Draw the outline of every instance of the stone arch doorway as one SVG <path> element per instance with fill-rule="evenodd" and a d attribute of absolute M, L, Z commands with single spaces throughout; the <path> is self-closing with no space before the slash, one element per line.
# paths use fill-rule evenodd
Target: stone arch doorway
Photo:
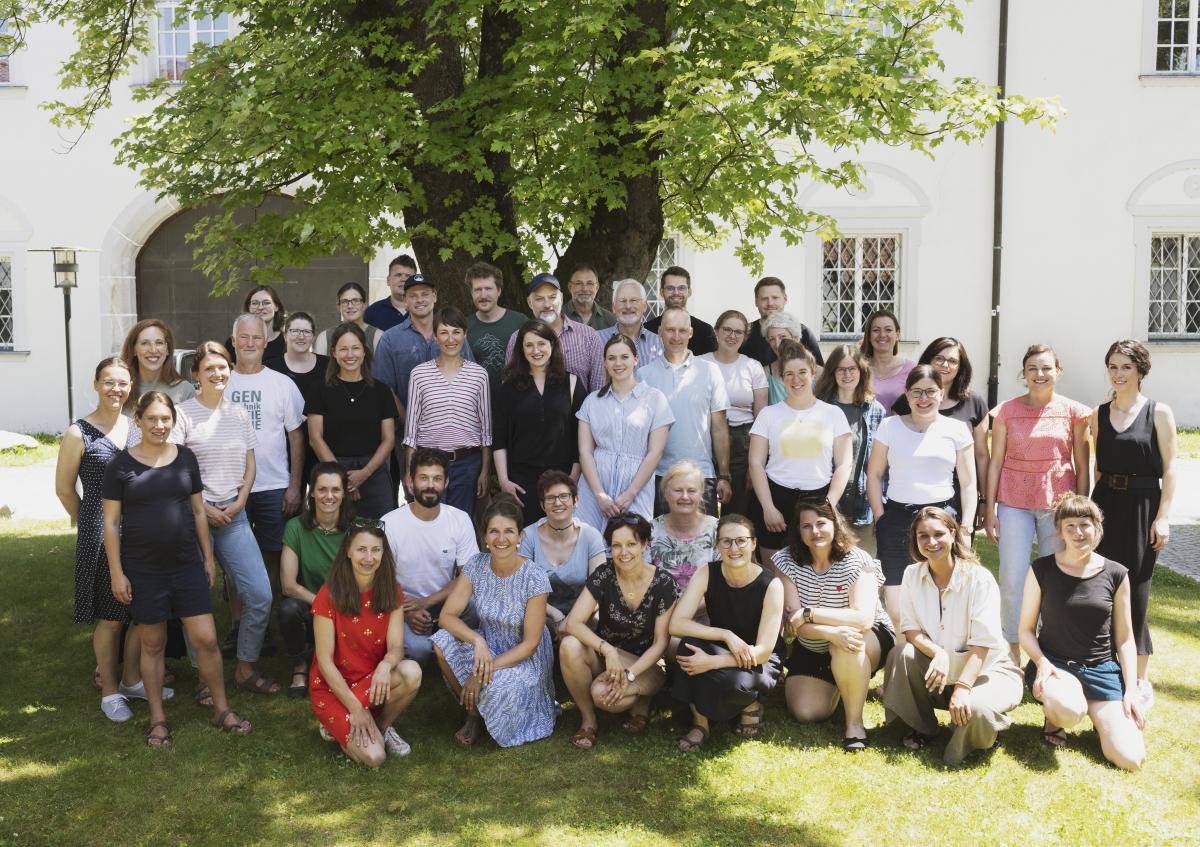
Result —
<path fill-rule="evenodd" d="M 138 254 L 136 264 L 136 301 L 138 318 L 159 318 L 172 327 L 178 349 L 193 349 L 204 340 L 224 341 L 229 335 L 233 318 L 240 313 L 245 294 L 253 287 L 247 282 L 230 295 L 212 296 L 210 280 L 194 268 L 193 245 L 185 239 L 200 218 L 214 211 L 215 206 L 182 211 L 163 222 L 145 242 Z M 335 304 L 337 288 L 348 282 L 357 282 L 369 291 L 368 264 L 345 250 L 330 256 L 315 258 L 304 268 L 284 268 L 282 280 L 272 284 L 289 312 L 306 311 L 314 316 L 318 331 L 334 324 L 337 318 Z M 270 196 L 259 208 L 241 210 L 236 215 L 248 221 L 263 213 L 285 213 L 293 200 L 282 196 Z"/>

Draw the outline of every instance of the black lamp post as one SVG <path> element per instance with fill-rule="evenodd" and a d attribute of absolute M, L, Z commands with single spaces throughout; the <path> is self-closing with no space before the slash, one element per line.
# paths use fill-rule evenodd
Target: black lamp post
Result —
<path fill-rule="evenodd" d="M 68 411 L 68 421 L 74 421 L 70 330 L 71 310 L 71 290 L 77 286 L 78 267 L 76 255 L 77 249 L 57 247 L 51 249 L 53 256 L 54 285 L 63 291 L 64 323 Z"/>

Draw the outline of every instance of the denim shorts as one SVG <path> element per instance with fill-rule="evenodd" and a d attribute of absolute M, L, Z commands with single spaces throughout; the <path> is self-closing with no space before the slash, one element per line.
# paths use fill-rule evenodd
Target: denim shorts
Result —
<path fill-rule="evenodd" d="M 1120 665 L 1117 661 L 1110 659 L 1094 664 L 1090 664 L 1064 659 L 1045 653 L 1046 658 L 1057 668 L 1075 676 L 1081 684 L 1086 701 L 1105 701 L 1122 700 L 1124 695 L 1124 686 Z M 1037 671 L 1037 665 L 1031 661 L 1026 666 L 1025 677 L 1027 686 L 1032 690 Z"/>
<path fill-rule="evenodd" d="M 256 540 L 261 550 L 269 552 L 279 552 L 282 548 L 282 537 L 286 519 L 282 512 L 285 489 L 273 489 L 250 493 L 245 510 Z"/>

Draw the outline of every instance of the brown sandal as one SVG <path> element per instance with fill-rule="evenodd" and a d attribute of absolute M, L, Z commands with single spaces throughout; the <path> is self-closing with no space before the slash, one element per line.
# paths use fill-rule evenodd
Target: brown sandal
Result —
<path fill-rule="evenodd" d="M 235 679 L 234 684 L 238 689 L 254 693 L 268 695 L 277 695 L 282 689 L 278 682 L 265 677 L 256 670 L 250 673 L 245 679 L 239 681 Z"/>
<path fill-rule="evenodd" d="M 626 733 L 638 735 L 645 732 L 651 717 L 649 713 L 645 714 L 632 714 L 622 723 L 622 728 Z"/>
<path fill-rule="evenodd" d="M 212 725 L 216 727 L 225 733 L 236 735 L 246 735 L 251 732 L 252 726 L 248 720 L 235 713 L 234 709 L 228 708 L 222 712 L 212 721 Z M 228 723 L 227 720 L 231 715 L 239 720 L 234 723 Z"/>
<path fill-rule="evenodd" d="M 172 742 L 172 735 L 166 721 L 156 721 L 151 723 L 144 737 L 147 745 L 151 747 L 156 747 L 160 748 L 170 746 Z M 166 730 L 165 735 L 155 735 L 154 730 L 160 726 Z"/>
<path fill-rule="evenodd" d="M 597 729 L 594 727 L 583 727 L 572 737 L 571 742 L 576 748 L 584 750 L 590 750 L 596 745 Z"/>

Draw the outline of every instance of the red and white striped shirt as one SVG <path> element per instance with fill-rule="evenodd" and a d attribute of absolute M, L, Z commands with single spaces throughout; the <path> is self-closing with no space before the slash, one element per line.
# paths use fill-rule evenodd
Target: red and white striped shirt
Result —
<path fill-rule="evenodd" d="M 474 447 L 490 446 L 492 438 L 491 407 L 488 371 L 471 361 L 463 361 L 462 369 L 449 381 L 439 370 L 436 359 L 415 366 L 410 375 L 404 444 L 411 447 L 430 447 L 448 451 Z"/>

